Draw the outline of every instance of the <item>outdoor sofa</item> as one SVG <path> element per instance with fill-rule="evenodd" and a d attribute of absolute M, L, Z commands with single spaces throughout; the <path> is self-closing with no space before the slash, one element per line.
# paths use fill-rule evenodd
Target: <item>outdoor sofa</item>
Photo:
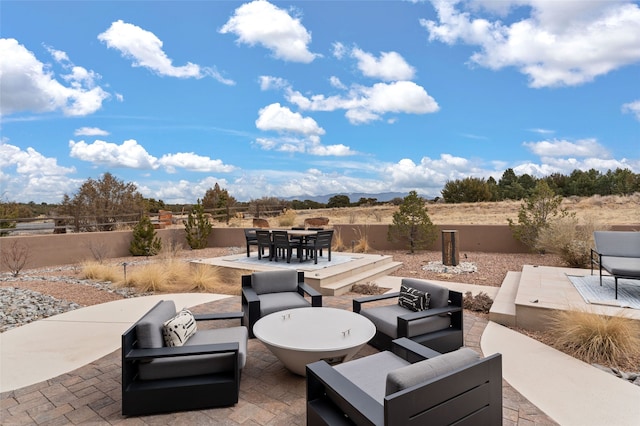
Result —
<path fill-rule="evenodd" d="M 133 416 L 217 407 L 234 405 L 238 400 L 241 371 L 246 362 L 248 332 L 244 326 L 197 330 L 188 338 L 181 337 L 183 346 L 168 346 L 163 331 L 165 323 L 177 322 L 188 315 L 182 311 L 177 314 L 174 301 L 160 301 L 122 335 L 121 355 L 122 359 L 122 415 Z M 196 321 L 230 319 L 243 319 L 243 312 L 193 315 L 189 312 Z M 192 331 L 196 328 L 189 324 Z"/>

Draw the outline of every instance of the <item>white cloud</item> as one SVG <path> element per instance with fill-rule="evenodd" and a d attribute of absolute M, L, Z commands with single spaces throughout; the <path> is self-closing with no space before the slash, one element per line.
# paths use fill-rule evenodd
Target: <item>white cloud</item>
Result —
<path fill-rule="evenodd" d="M 46 157 L 29 146 L 25 151 L 14 145 L 3 143 L 0 146 L 0 185 L 3 189 L 2 197 L 12 201 L 29 202 L 27 201 L 59 203 L 63 195 L 71 190 L 77 185 L 78 181 L 70 178 L 69 175 L 75 173 L 77 169 L 58 165 L 56 158 Z"/>
<path fill-rule="evenodd" d="M 536 155 L 543 157 L 564 157 L 568 156 L 575 157 L 593 157 L 608 158 L 610 155 L 608 151 L 594 139 L 584 139 L 573 142 L 565 140 L 559 140 L 555 139 L 536 142 L 524 142 L 523 145 Z"/>
<path fill-rule="evenodd" d="M 629 103 L 623 104 L 622 108 L 622 112 L 625 113 L 629 113 L 633 114 L 636 118 L 636 119 L 640 121 L 640 100 L 637 100 Z"/>
<path fill-rule="evenodd" d="M 282 78 L 270 76 L 259 76 L 260 88 L 263 92 L 264 91 L 272 89 L 280 89 L 289 87 L 288 81 Z"/>
<path fill-rule="evenodd" d="M 473 63 L 496 70 L 506 67 L 515 67 L 530 78 L 530 87 L 570 86 L 583 84 L 611 71 L 640 60 L 640 8 L 637 4 L 626 1 L 562 1 L 516 0 L 501 2 L 497 10 L 494 2 L 482 2 L 486 9 L 506 15 L 509 11 L 525 12 L 530 9 L 530 16 L 508 25 L 499 20 L 472 17 L 472 13 L 477 11 L 479 3 L 439 0 L 432 0 L 440 21 L 421 19 L 420 24 L 428 30 L 430 41 L 437 40 L 449 44 L 462 43 L 481 47 L 470 57 Z M 468 5 L 471 11 L 458 11 Z"/>
<path fill-rule="evenodd" d="M 338 59 L 341 59 L 346 55 L 348 50 L 344 45 L 343 43 L 339 42 L 334 42 L 332 45 L 332 55 Z"/>
<path fill-rule="evenodd" d="M 100 76 L 83 68 L 67 64 L 68 58 L 64 52 L 54 51 L 54 58 L 64 61 L 63 66 L 71 66 L 71 73 L 60 77 L 68 83 L 68 87 L 56 80 L 50 66 L 44 64 L 35 57 L 34 53 L 28 50 L 15 39 L 0 39 L 0 73 L 2 80 L 0 87 L 0 114 L 5 115 L 23 111 L 30 111 L 38 113 L 60 111 L 69 116 L 83 116 L 94 113 L 102 107 L 102 102 L 111 96 L 95 83 Z"/>
<path fill-rule="evenodd" d="M 190 62 L 182 66 L 174 66 L 171 60 L 163 50 L 163 42 L 153 33 L 135 25 L 118 20 L 112 23 L 106 31 L 98 35 L 98 39 L 106 44 L 108 48 L 112 48 L 120 51 L 123 57 L 131 59 L 133 67 L 144 67 L 160 75 L 181 78 L 202 78 L 209 75 L 222 83 L 228 85 L 234 85 L 234 81 L 225 78 L 213 67 L 203 67 Z"/>
<path fill-rule="evenodd" d="M 347 88 L 348 87 L 344 85 L 339 78 L 335 76 L 331 76 L 329 79 L 331 86 L 341 90 L 346 90 Z"/>
<path fill-rule="evenodd" d="M 354 48 L 351 53 L 352 57 L 358 60 L 358 68 L 366 77 L 377 78 L 386 81 L 412 80 L 415 74 L 415 68 L 408 64 L 401 55 L 396 52 L 381 52 L 380 57 L 376 59 L 373 55 L 358 48 Z"/>
<path fill-rule="evenodd" d="M 120 167 L 136 169 L 158 169 L 157 158 L 147 153 L 144 147 L 138 144 L 134 139 L 125 141 L 120 145 L 99 140 L 87 145 L 84 141 L 74 142 L 73 140 L 69 141 L 70 155 L 71 157 L 96 164 L 111 167 Z"/>
<path fill-rule="evenodd" d="M 381 119 L 381 116 L 387 113 L 400 113 L 423 114 L 437 112 L 439 107 L 436 101 L 428 94 L 424 88 L 411 81 L 399 81 L 391 83 L 378 83 L 370 87 L 360 86 L 353 86 L 346 95 L 326 97 L 322 95 L 314 95 L 309 98 L 296 91 L 289 90 L 287 94 L 287 100 L 304 110 L 319 111 L 332 111 L 345 108 L 347 117 L 352 124 L 361 124 Z"/>
<path fill-rule="evenodd" d="M 221 172 L 225 173 L 232 172 L 236 168 L 233 166 L 224 164 L 220 159 L 212 159 L 206 156 L 201 156 L 194 153 L 177 153 L 163 155 L 158 161 L 159 164 L 166 168 L 167 172 L 175 174 L 176 168 L 199 172 Z"/>
<path fill-rule="evenodd" d="M 308 135 L 323 135 L 325 132 L 312 117 L 304 117 L 299 113 L 293 112 L 287 107 L 283 107 L 278 102 L 267 106 L 259 110 L 259 116 L 256 122 L 256 127 L 261 130 L 268 131 L 275 131 L 281 133 L 294 133 Z"/>
<path fill-rule="evenodd" d="M 162 167 L 169 173 L 175 173 L 177 168 L 197 172 L 222 172 L 226 173 L 235 170 L 234 166 L 224 164 L 221 160 L 213 159 L 193 153 L 181 153 L 165 154 L 159 159 L 151 155 L 135 140 L 128 140 L 119 145 L 118 144 L 97 140 L 89 145 L 83 141 L 75 142 L 69 141 L 70 156 L 85 161 L 98 165 L 146 170 L 156 170 Z"/>
<path fill-rule="evenodd" d="M 272 51 L 275 58 L 287 61 L 309 63 L 313 61 L 317 55 L 308 51 L 308 45 L 311 41 L 311 35 L 301 23 L 299 18 L 293 17 L 283 10 L 264 0 L 258 0 L 242 5 L 235 10 L 234 14 L 219 31 L 223 34 L 232 33 L 238 37 L 238 42 L 247 44 L 251 46 L 259 44 Z"/>
<path fill-rule="evenodd" d="M 83 127 L 76 129 L 74 133 L 75 136 L 105 136 L 109 135 L 109 132 L 95 127 Z"/>

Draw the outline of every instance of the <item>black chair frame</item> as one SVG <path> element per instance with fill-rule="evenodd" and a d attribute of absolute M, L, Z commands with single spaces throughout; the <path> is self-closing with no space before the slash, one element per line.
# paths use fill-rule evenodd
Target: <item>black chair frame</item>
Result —
<path fill-rule="evenodd" d="M 218 407 L 231 406 L 238 402 L 241 372 L 238 361 L 239 346 L 238 342 L 176 347 L 167 347 L 148 349 L 136 349 L 137 340 L 136 323 L 122 335 L 121 352 L 122 378 L 121 382 L 122 394 L 122 416 L 134 416 Z M 153 358 L 179 357 L 184 356 L 217 354 L 218 353 L 235 353 L 235 369 L 214 374 L 155 380 L 139 380 L 137 364 Z M 243 322 L 243 312 L 193 315 L 198 321 L 239 319 Z"/>
<path fill-rule="evenodd" d="M 242 307 L 245 317 L 244 324 L 248 329 L 249 338 L 254 338 L 253 329 L 254 324 L 260 319 L 260 300 L 258 295 L 253 289 L 251 285 L 251 275 L 244 275 L 241 277 L 242 289 Z M 302 296 L 308 295 L 311 299 L 311 307 L 322 307 L 322 295 L 312 287 L 304 282 L 304 272 L 298 270 L 298 283 L 297 292 Z"/>
<path fill-rule="evenodd" d="M 442 353 L 450 352 L 458 349 L 464 345 L 463 310 L 462 293 L 449 290 L 449 306 L 408 313 L 397 318 L 397 338 L 407 337 L 416 342 Z M 452 318 L 450 328 L 421 335 L 408 337 L 409 322 L 436 315 L 448 315 Z M 399 291 L 385 294 L 352 299 L 353 311 L 359 314 L 364 304 L 399 297 Z M 376 334 L 368 343 L 380 350 L 389 350 L 392 346 L 392 342 L 395 338 L 376 330 Z"/>

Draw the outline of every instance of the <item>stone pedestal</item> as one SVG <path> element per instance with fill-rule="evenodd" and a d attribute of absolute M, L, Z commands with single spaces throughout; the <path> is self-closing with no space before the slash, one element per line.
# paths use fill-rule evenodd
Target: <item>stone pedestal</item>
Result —
<path fill-rule="evenodd" d="M 442 264 L 449 266 L 457 266 L 459 262 L 458 235 L 458 230 L 441 230 L 442 248 Z"/>

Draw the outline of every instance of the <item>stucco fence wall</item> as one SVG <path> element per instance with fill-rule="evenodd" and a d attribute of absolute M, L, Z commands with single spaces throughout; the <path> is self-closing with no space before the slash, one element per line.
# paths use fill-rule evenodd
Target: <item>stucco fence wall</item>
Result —
<path fill-rule="evenodd" d="M 14 241 L 27 248 L 29 257 L 25 269 L 59 265 L 75 264 L 95 258 L 94 252 L 99 253 L 106 258 L 113 258 L 129 256 L 129 247 L 132 237 L 132 231 L 101 232 L 15 236 L 7 236 L 0 238 L 0 249 L 4 252 L 11 249 Z M 513 238 L 510 228 L 506 225 L 440 225 L 440 230 L 456 230 L 459 252 L 470 251 L 506 253 L 527 253 L 528 248 Z M 374 224 L 370 225 L 335 225 L 331 227 L 340 235 L 347 252 L 351 250 L 352 244 L 357 245 L 362 236 L 366 236 L 372 251 L 381 250 L 403 250 L 408 248 L 406 241 L 390 242 L 387 237 L 388 225 Z M 208 247 L 242 247 L 243 251 L 246 246 L 243 228 L 214 228 L 208 240 Z M 184 229 L 158 229 L 157 233 L 165 245 L 171 243 L 178 243 L 187 248 Z M 441 250 L 441 231 L 429 250 Z M 637 230 L 639 226 L 614 226 L 612 230 Z M 0 267 L 0 272 L 8 272 L 7 266 L 3 263 Z"/>

